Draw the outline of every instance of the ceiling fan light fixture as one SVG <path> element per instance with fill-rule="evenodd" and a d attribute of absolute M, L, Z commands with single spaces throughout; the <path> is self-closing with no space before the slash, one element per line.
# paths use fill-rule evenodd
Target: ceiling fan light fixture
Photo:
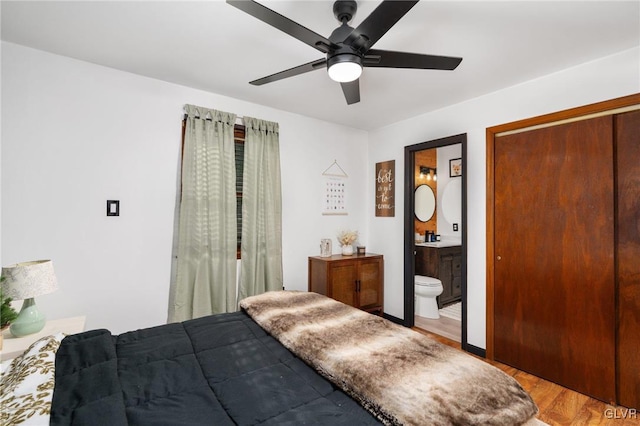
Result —
<path fill-rule="evenodd" d="M 337 82 L 344 83 L 356 80 L 360 77 L 362 70 L 361 58 L 357 55 L 353 54 L 342 54 L 331 57 L 327 60 L 328 74 L 331 79 Z"/>
<path fill-rule="evenodd" d="M 360 84 L 358 80 L 362 72 L 363 67 L 453 70 L 460 64 L 462 58 L 372 49 L 379 39 L 417 4 L 418 0 L 406 1 L 383 0 L 355 29 L 348 25 L 356 13 L 359 6 L 355 0 L 336 0 L 333 7 L 334 15 L 341 25 L 327 38 L 272 10 L 254 0 L 225 0 L 229 4 L 323 53 L 327 58 L 313 61 L 249 82 L 251 84 L 257 86 L 317 70 L 326 64 L 329 77 L 340 84 L 348 106 L 360 102 Z"/>

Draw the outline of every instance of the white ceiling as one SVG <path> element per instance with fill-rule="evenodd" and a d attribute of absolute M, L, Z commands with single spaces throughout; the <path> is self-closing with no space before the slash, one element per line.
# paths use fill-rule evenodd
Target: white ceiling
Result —
<path fill-rule="evenodd" d="M 380 127 L 640 45 L 640 1 L 435 1 L 423 0 L 410 10 L 374 47 L 381 49 L 464 57 L 461 65 L 454 71 L 365 68 L 361 80 L 361 103 L 346 105 L 339 83 L 332 82 L 323 69 L 258 87 L 249 85 L 249 81 L 323 57 L 320 52 L 221 1 L 3 1 L 1 5 L 1 35 L 3 40 L 166 81 L 362 129 L 370 130 Z M 263 1 L 264 5 L 327 37 L 338 24 L 332 13 L 332 1 Z M 380 1 L 360 1 L 358 12 L 351 24 L 354 28 L 378 5 Z"/>

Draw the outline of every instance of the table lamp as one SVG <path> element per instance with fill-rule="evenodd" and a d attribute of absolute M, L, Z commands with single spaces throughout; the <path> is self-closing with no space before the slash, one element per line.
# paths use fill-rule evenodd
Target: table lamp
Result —
<path fill-rule="evenodd" d="M 6 278 L 2 283 L 2 291 L 5 296 L 17 300 L 24 300 L 22 308 L 18 316 L 10 325 L 10 331 L 13 336 L 20 337 L 39 332 L 43 329 L 46 322 L 45 316 L 36 308 L 34 297 L 50 293 L 58 289 L 57 280 L 55 276 L 51 260 L 39 260 L 35 261 L 20 263 L 2 268 L 2 275 Z"/>

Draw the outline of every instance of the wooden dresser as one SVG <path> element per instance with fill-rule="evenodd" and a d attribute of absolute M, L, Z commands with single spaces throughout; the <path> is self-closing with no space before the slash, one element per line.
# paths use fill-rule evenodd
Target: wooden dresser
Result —
<path fill-rule="evenodd" d="M 329 257 L 308 257 L 308 291 L 322 294 L 349 305 L 381 316 L 383 312 L 384 275 L 383 255 L 368 253 L 363 255 L 355 255 L 350 256 L 336 255 Z"/>

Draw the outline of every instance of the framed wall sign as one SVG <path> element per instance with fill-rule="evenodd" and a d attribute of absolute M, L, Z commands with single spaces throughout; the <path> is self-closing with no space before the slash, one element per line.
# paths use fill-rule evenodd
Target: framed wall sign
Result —
<path fill-rule="evenodd" d="M 395 160 L 390 160 L 384 162 L 376 163 L 375 174 L 375 216 L 380 217 L 395 217 Z"/>
<path fill-rule="evenodd" d="M 450 172 L 450 177 L 458 177 L 462 176 L 462 160 L 461 158 L 457 158 L 455 159 L 451 159 L 449 160 Z"/>

